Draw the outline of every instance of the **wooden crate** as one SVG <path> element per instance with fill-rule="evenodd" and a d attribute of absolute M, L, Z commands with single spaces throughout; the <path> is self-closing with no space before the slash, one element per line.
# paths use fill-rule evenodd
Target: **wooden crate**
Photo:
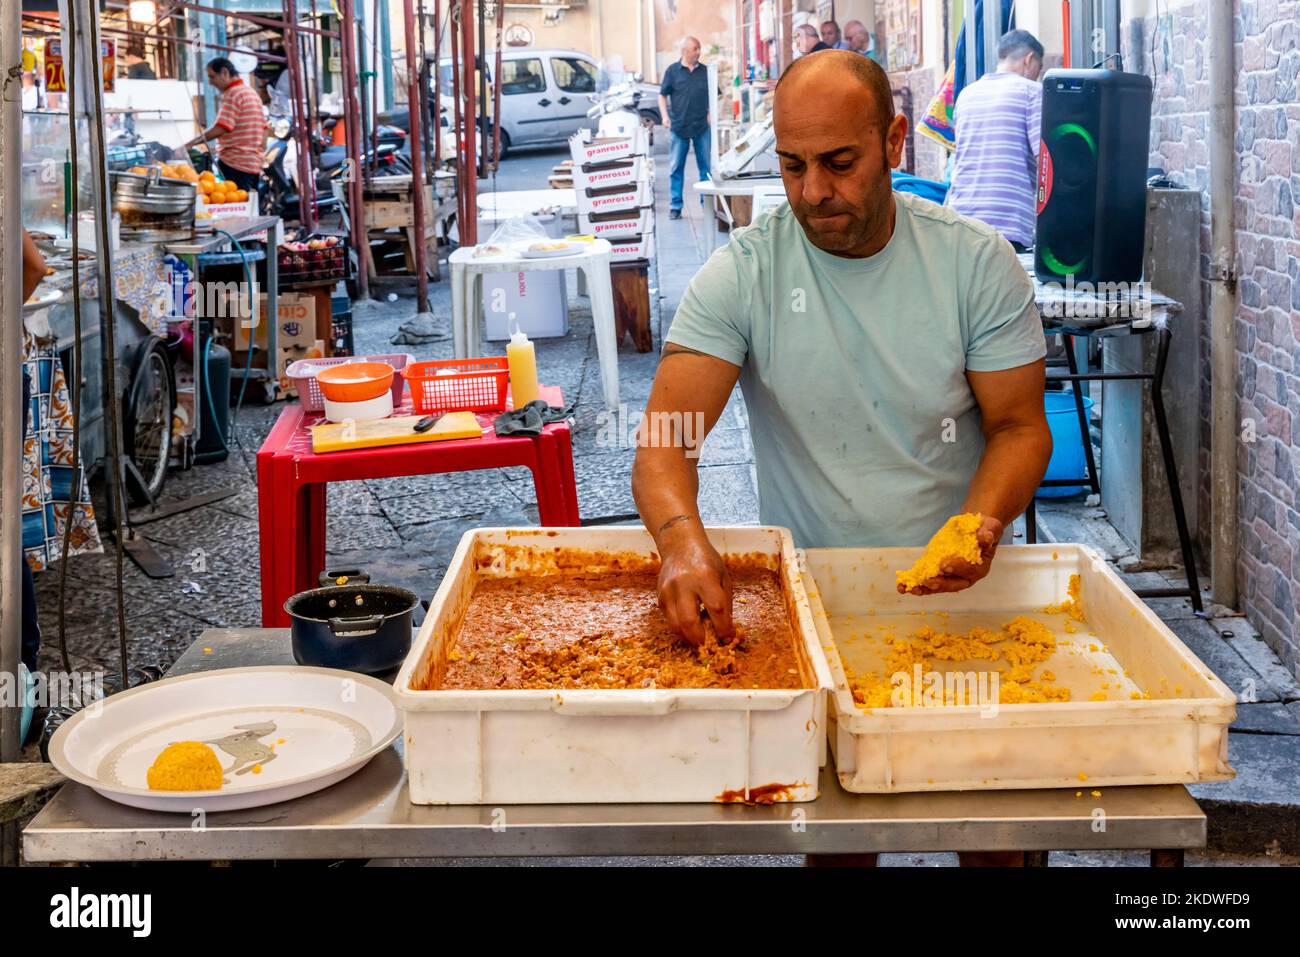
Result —
<path fill-rule="evenodd" d="M 367 229 L 406 228 L 414 226 L 414 208 L 408 178 L 406 192 L 370 190 L 364 200 L 364 224 Z M 424 203 L 425 225 L 429 226 L 433 224 L 435 207 L 432 186 L 427 183 L 424 188 Z"/>

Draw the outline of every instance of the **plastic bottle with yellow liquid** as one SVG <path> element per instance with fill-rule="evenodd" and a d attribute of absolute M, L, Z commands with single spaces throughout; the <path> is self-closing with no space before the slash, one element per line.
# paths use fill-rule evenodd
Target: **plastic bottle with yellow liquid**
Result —
<path fill-rule="evenodd" d="M 516 324 L 506 348 L 513 409 L 518 409 L 539 397 L 539 387 L 534 344 Z M 513 324 L 514 314 L 509 317 Z"/>

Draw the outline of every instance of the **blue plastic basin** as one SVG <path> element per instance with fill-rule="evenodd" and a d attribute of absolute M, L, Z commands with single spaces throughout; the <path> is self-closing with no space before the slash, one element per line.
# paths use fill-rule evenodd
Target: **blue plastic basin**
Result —
<path fill-rule="evenodd" d="M 1073 391 L 1068 390 L 1063 392 L 1046 392 L 1044 398 L 1046 416 L 1053 441 L 1053 449 L 1044 480 L 1083 478 L 1087 471 L 1085 452 L 1081 439 Z M 1035 495 L 1040 498 L 1055 498 L 1075 495 L 1084 490 L 1085 485 L 1052 487 L 1040 486 Z M 1086 395 L 1083 399 L 1086 414 L 1090 414 L 1094 402 Z"/>

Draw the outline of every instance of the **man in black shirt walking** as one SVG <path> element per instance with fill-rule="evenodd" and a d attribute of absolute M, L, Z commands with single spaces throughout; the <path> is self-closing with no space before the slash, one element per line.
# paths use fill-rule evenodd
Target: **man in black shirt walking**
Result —
<path fill-rule="evenodd" d="M 659 105 L 662 123 L 670 134 L 670 218 L 680 218 L 683 201 L 684 170 L 688 151 L 693 145 L 700 181 L 710 178 L 709 159 L 711 151 L 711 138 L 708 117 L 710 92 L 706 67 L 699 62 L 701 46 L 698 39 L 689 35 L 681 41 L 681 60 L 666 68 L 660 84 Z"/>

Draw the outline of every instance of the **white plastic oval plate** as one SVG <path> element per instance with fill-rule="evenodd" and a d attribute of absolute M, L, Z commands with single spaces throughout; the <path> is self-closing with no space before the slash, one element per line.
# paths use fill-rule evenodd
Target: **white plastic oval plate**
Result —
<path fill-rule="evenodd" d="M 525 246 L 520 251 L 520 255 L 524 258 L 531 259 L 554 258 L 576 255 L 586 251 L 585 247 L 577 243 L 567 243 L 563 247 L 554 249 L 534 250 Z M 550 242 L 560 242 L 555 239 Z"/>
<path fill-rule="evenodd" d="M 218 670 L 166 679 L 113 695 L 69 719 L 50 739 L 49 760 L 62 774 L 112 800 L 137 808 L 190 813 L 197 809 L 212 812 L 257 807 L 295 798 L 325 788 L 358 770 L 395 740 L 403 728 L 394 688 L 377 679 L 347 671 L 307 667 L 269 666 Z M 220 790 L 194 791 L 156 791 L 147 787 L 147 769 L 168 743 L 199 740 L 212 746 L 225 772 Z"/>

